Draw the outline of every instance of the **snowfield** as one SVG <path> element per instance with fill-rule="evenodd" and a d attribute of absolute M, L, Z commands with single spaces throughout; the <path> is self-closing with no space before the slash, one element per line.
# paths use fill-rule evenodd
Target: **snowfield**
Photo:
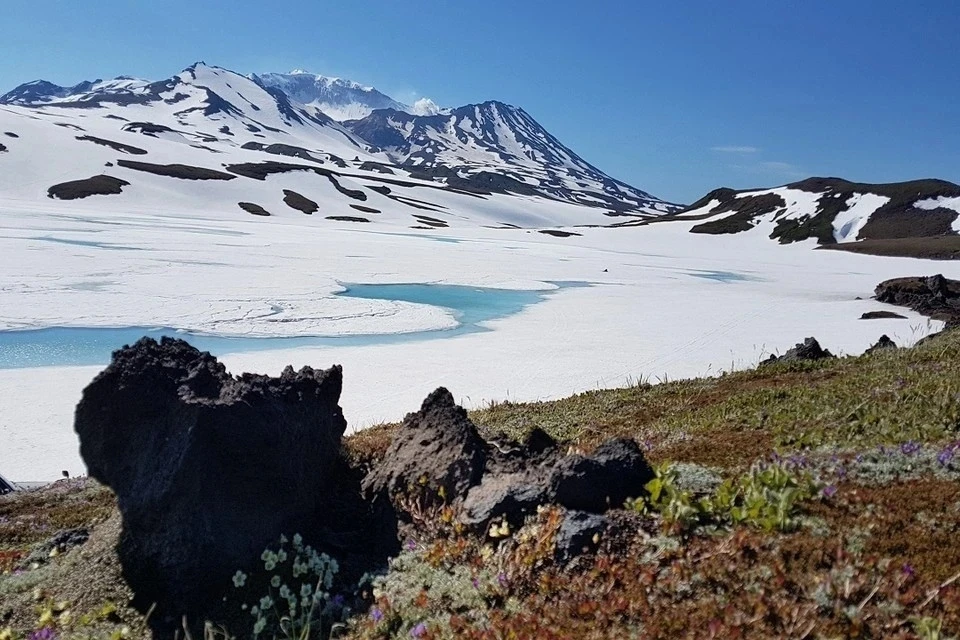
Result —
<path fill-rule="evenodd" d="M 900 344 L 910 344 L 940 326 L 909 312 L 909 320 L 858 320 L 863 312 L 885 307 L 868 299 L 877 283 L 890 277 L 939 273 L 960 278 L 960 264 L 813 251 L 810 242 L 781 246 L 756 233 L 716 236 L 689 234 L 690 221 L 659 223 L 637 228 L 579 228 L 582 235 L 556 239 L 527 229 L 456 228 L 421 231 L 386 225 L 368 229 L 291 213 L 288 217 L 256 218 L 239 212 L 155 210 L 113 212 L 95 205 L 110 200 L 108 196 L 67 203 L 27 206 L 15 200 L 0 200 L 0 329 L 46 326 L 174 326 L 220 334 L 295 335 L 405 332 L 452 326 L 451 313 L 432 306 L 339 297 L 340 283 L 440 283 L 523 289 L 552 289 L 551 281 L 587 281 L 593 286 L 564 289 L 513 316 L 486 324 L 491 331 L 384 345 L 304 348 L 219 355 L 233 373 L 249 371 L 277 374 L 285 366 L 343 364 L 346 379 L 342 402 L 351 430 L 403 417 L 437 386 L 445 385 L 469 408 L 497 400 L 538 400 L 638 381 L 711 374 L 752 365 L 768 353 L 782 351 L 811 334 L 836 353 L 859 354 L 885 332 Z M 43 367 L 0 371 L 0 470 L 12 480 L 46 480 L 83 471 L 72 429 L 72 413 L 83 388 L 102 367 Z"/>

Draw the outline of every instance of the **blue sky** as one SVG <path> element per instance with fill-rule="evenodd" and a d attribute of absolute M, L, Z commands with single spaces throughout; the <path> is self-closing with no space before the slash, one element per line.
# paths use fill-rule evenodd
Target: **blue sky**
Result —
<path fill-rule="evenodd" d="M 243 0 L 99 0 L 90 3 L 73 0 L 4 1 L 0 91 L 39 77 L 62 84 L 123 74 L 153 79 L 167 78 L 197 60 L 243 72 L 288 71 L 297 67 L 371 84 L 403 101 L 427 96 L 447 107 L 494 98 L 521 106 L 576 152 L 611 175 L 672 201 L 691 202 L 717 186 L 741 188 L 781 184 L 812 175 L 835 175 L 855 180 L 882 182 L 934 176 L 960 183 L 960 3 L 956 0 L 797 0 L 553 1 L 371 0 L 290 0 L 274 5 Z"/>

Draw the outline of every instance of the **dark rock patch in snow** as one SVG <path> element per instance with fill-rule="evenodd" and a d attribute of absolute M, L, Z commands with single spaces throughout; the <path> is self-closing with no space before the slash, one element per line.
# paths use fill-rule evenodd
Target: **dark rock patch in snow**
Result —
<path fill-rule="evenodd" d="M 864 320 L 881 319 L 906 319 L 906 317 L 900 314 L 890 311 L 882 310 L 880 311 L 874 311 L 866 312 L 861 315 L 860 319 Z"/>
<path fill-rule="evenodd" d="M 267 176 L 274 174 L 285 173 L 297 171 L 316 171 L 315 167 L 305 165 L 291 164 L 272 161 L 257 163 L 245 163 L 229 165 L 226 168 L 227 171 L 245 177 L 260 180 L 265 180 Z"/>
<path fill-rule="evenodd" d="M 544 229 L 539 231 L 539 233 L 556 237 L 560 237 L 562 238 L 574 236 L 579 236 L 583 235 L 579 233 L 553 229 Z"/>
<path fill-rule="evenodd" d="M 165 165 L 123 160 L 117 160 L 118 166 L 129 169 L 166 177 L 170 177 L 187 180 L 234 180 L 236 176 L 219 171 L 190 165 L 174 164 Z"/>
<path fill-rule="evenodd" d="M 176 133 L 173 129 L 164 125 L 160 125 L 146 122 L 130 122 L 122 127 L 122 130 L 147 135 L 153 137 L 157 137 L 157 134 L 166 133 Z"/>
<path fill-rule="evenodd" d="M 4 135 L 11 138 L 19 138 L 19 135 L 13 132 L 11 132 L 7 131 L 9 132 L 4 132 Z"/>
<path fill-rule="evenodd" d="M 249 142 L 242 145 L 242 149 L 261 151 L 272 154 L 298 158 L 315 162 L 319 164 L 323 164 L 324 160 L 314 157 L 310 151 L 301 147 L 278 143 L 267 145 L 255 142 Z"/>
<path fill-rule="evenodd" d="M 88 141 L 103 146 L 111 148 L 119 152 L 135 155 L 145 155 L 149 152 L 143 149 L 129 145 L 89 135 L 82 136 L 77 136 L 76 139 L 82 141 Z"/>
<path fill-rule="evenodd" d="M 284 189 L 284 203 L 292 208 L 300 211 L 308 215 L 312 214 L 320 209 L 317 203 L 292 190 Z"/>
<path fill-rule="evenodd" d="M 359 167 L 360 170 L 365 171 L 369 171 L 384 174 L 394 175 L 396 173 L 390 168 L 384 164 L 371 161 L 364 161 Z"/>
<path fill-rule="evenodd" d="M 420 223 L 435 228 L 448 228 L 449 224 L 443 220 L 419 214 L 414 214 L 413 217 Z"/>
<path fill-rule="evenodd" d="M 363 223 L 367 223 L 371 222 L 368 218 L 354 216 L 334 215 L 332 216 L 326 216 L 326 219 L 330 220 L 339 221 L 354 222 Z"/>
<path fill-rule="evenodd" d="M 350 207 L 356 210 L 366 213 L 373 214 L 378 214 L 382 212 L 377 209 L 370 207 L 351 203 Z"/>
<path fill-rule="evenodd" d="M 127 181 L 107 175 L 98 175 L 87 179 L 71 181 L 51 186 L 48 190 L 48 197 L 56 199 L 67 200 L 80 199 L 95 195 L 113 195 L 122 193 L 122 187 L 131 185 Z"/>
<path fill-rule="evenodd" d="M 258 204 L 246 202 L 239 202 L 238 206 L 248 213 L 253 215 L 262 216 L 266 217 L 271 215 L 268 211 Z"/>

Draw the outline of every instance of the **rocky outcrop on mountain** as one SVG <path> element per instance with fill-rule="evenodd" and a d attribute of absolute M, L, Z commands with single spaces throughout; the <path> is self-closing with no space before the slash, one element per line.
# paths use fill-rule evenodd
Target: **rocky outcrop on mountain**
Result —
<path fill-rule="evenodd" d="M 777 356 L 772 354 L 765 360 L 761 362 L 761 366 L 775 363 L 779 363 L 803 361 L 813 361 L 835 357 L 830 351 L 822 348 L 817 340 L 812 337 L 808 337 L 802 343 L 798 343 L 781 356 Z"/>
<path fill-rule="evenodd" d="M 114 353 L 112 363 L 86 388 L 76 411 L 75 427 L 90 475 L 115 491 L 123 518 L 124 532 L 118 548 L 125 578 L 136 595 L 136 606 L 144 612 L 155 606 L 150 621 L 159 634 L 179 625 L 180 615 L 197 616 L 212 611 L 235 570 L 250 566 L 266 546 L 285 533 L 300 532 L 311 545 L 343 560 L 345 566 L 361 572 L 379 565 L 397 543 L 388 521 L 374 522 L 360 495 L 359 479 L 341 454 L 341 437 L 347 425 L 338 403 L 342 385 L 340 366 L 324 371 L 286 368 L 278 378 L 249 374 L 233 378 L 210 353 L 202 353 L 182 340 L 145 338 Z"/>
<path fill-rule="evenodd" d="M 947 279 L 941 274 L 925 277 L 907 277 L 888 280 L 881 283 L 875 288 L 875 298 L 881 302 L 907 307 L 930 318 L 943 321 L 950 327 L 960 325 L 960 281 Z"/>

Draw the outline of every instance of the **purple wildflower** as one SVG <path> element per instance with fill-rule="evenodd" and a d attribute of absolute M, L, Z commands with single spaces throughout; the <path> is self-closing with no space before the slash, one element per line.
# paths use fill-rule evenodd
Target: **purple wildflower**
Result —
<path fill-rule="evenodd" d="M 913 567 L 908 563 L 903 565 L 902 570 L 903 574 L 908 577 L 915 577 L 915 571 Z"/>
<path fill-rule="evenodd" d="M 901 445 L 900 449 L 903 454 L 909 456 L 913 455 L 920 451 L 921 445 L 911 440 Z"/>
<path fill-rule="evenodd" d="M 28 635 L 28 640 L 56 640 L 57 636 L 53 628 L 51 627 L 44 627 L 43 629 L 35 631 L 29 636 Z"/>
<path fill-rule="evenodd" d="M 472 578 L 472 584 L 475 589 L 479 589 L 480 585 L 479 580 L 476 577 Z"/>
<path fill-rule="evenodd" d="M 416 548 L 416 543 L 414 540 L 410 539 L 405 544 L 405 546 L 406 550 L 410 551 L 414 551 Z"/>
<path fill-rule="evenodd" d="M 344 596 L 340 594 L 337 594 L 333 599 L 332 601 L 333 605 L 337 607 L 341 607 L 344 604 L 345 600 Z"/>
<path fill-rule="evenodd" d="M 376 607 L 373 607 L 370 614 L 373 621 L 378 623 L 384 619 L 384 615 L 380 608 Z"/>
<path fill-rule="evenodd" d="M 506 587 L 507 585 L 507 580 L 506 575 L 502 572 L 497 575 L 497 579 L 498 583 L 501 587 Z"/>
<path fill-rule="evenodd" d="M 833 497 L 837 492 L 837 487 L 834 485 L 828 485 L 822 490 L 823 496 L 829 499 Z"/>
<path fill-rule="evenodd" d="M 938 462 L 942 466 L 946 466 L 952 459 L 954 455 L 953 447 L 948 447 L 939 453 L 937 457 Z"/>
<path fill-rule="evenodd" d="M 426 632 L 426 625 L 421 622 L 416 625 L 411 631 L 410 635 L 415 638 L 419 638 L 423 636 Z"/>

